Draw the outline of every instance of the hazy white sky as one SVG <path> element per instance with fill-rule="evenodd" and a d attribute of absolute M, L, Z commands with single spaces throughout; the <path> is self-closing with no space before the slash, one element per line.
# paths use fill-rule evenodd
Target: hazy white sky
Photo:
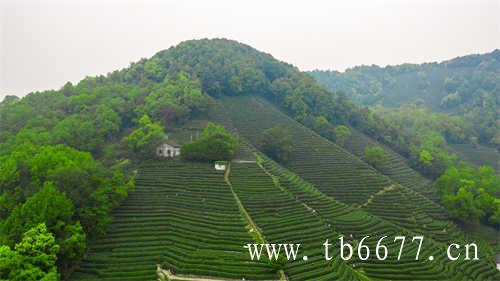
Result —
<path fill-rule="evenodd" d="M 306 71 L 317 68 L 343 70 L 347 67 L 363 64 L 376 64 L 383 65 L 410 62 L 416 63 L 446 59 L 471 53 L 484 53 L 500 47 L 500 0 L 389 0 L 301 1 L 219 0 L 202 1 L 183 0 L 177 1 L 159 0 L 128 1 L 62 0 L 56 1 L 0 0 L 0 100 L 7 94 L 24 95 L 30 91 L 59 88 L 67 81 L 77 82 L 87 75 L 103 74 L 124 67 L 142 57 L 149 57 L 158 51 L 189 39 L 223 37 L 237 40 L 269 53 L 277 58 L 293 64 Z"/>

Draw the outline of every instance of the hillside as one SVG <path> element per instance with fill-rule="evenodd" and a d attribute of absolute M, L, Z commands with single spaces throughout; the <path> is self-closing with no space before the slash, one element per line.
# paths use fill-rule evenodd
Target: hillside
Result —
<path fill-rule="evenodd" d="M 204 165 L 171 161 L 152 163 L 142 167 L 138 181 L 138 191 L 132 194 L 118 210 L 109 234 L 91 244 L 89 255 L 70 280 L 152 280 L 156 264 L 160 264 L 165 269 L 175 270 L 177 276 L 211 276 L 206 278 L 238 280 L 243 276 L 248 280 L 277 280 L 266 267 L 267 263 L 252 265 L 234 258 L 245 253 L 238 243 L 244 243 L 257 230 L 266 241 L 278 243 L 285 240 L 290 243 L 302 243 L 303 253 L 309 257 L 307 262 L 302 261 L 288 262 L 283 271 L 289 280 L 375 280 L 381 279 L 402 280 L 490 280 L 497 274 L 489 262 L 450 262 L 443 255 L 443 244 L 432 239 L 426 242 L 431 244 L 424 249 L 423 255 L 433 254 L 437 259 L 432 263 L 426 259 L 415 261 L 416 245 L 408 246 L 401 260 L 396 262 L 393 255 L 384 263 L 372 260 L 361 261 L 356 259 L 348 262 L 341 261 L 337 253 L 331 263 L 324 261 L 319 244 L 338 235 L 362 237 L 368 232 L 375 237 L 396 233 L 411 235 L 407 230 L 326 196 L 312 185 L 274 162 L 257 154 L 256 163 L 232 163 L 226 183 L 222 183 L 223 173 L 218 174 Z M 236 204 L 238 201 L 245 210 L 257 229 L 245 226 L 247 219 L 242 213 L 231 215 L 234 225 L 229 227 L 227 218 L 219 222 L 213 218 L 224 215 L 231 208 L 219 206 Z M 207 207 L 209 200 L 215 200 L 209 228 L 204 227 L 206 212 L 197 213 L 194 205 Z M 140 237 L 133 237 L 135 227 L 141 228 Z M 396 251 L 397 243 L 388 243 L 389 250 Z M 195 183 L 198 179 L 207 179 L 208 174 L 213 181 Z M 231 234 L 224 239 L 224 229 L 230 229 Z M 375 246 L 376 239 L 369 239 L 367 245 Z M 241 233 L 241 241 L 235 242 L 236 233 Z M 221 187 L 214 198 L 215 186 Z M 158 180 L 152 180 L 153 175 L 161 175 Z M 168 182 L 179 182 L 180 176 L 182 184 L 168 184 Z M 209 234 L 215 230 L 217 224 L 216 237 Z M 232 199 L 232 191 L 238 199 Z M 151 221 L 148 216 L 158 217 Z M 152 204 L 143 205 L 144 200 Z M 223 249 L 234 244 L 234 248 Z M 457 274 L 458 267 L 462 273 Z M 180 221 L 173 219 L 179 217 Z"/>
<path fill-rule="evenodd" d="M 307 74 L 249 46 L 226 39 L 204 39 L 184 42 L 105 76 L 87 77 L 75 85 L 68 83 L 58 90 L 32 93 L 21 99 L 8 97 L 0 105 L 0 257 L 7 257 L 8 265 L 0 270 L 0 279 L 13 279 L 10 275 L 37 274 L 33 279 L 51 278 L 80 281 L 103 280 L 156 280 L 158 268 L 170 271 L 174 279 L 267 280 L 496 280 L 499 273 L 494 266 L 494 249 L 481 239 L 473 240 L 453 222 L 431 180 L 418 172 L 407 153 L 415 147 L 412 141 L 395 143 L 389 140 L 400 140 L 404 128 L 394 126 L 340 94 L 326 90 Z M 202 129 L 208 121 L 212 127 L 215 145 L 224 145 L 223 137 L 229 135 L 239 147 L 226 172 L 213 170 L 213 163 L 203 158 L 163 159 L 156 157 L 158 145 L 173 141 L 191 145 L 203 139 Z M 322 244 L 327 238 L 336 242 L 341 235 L 356 246 L 365 235 L 365 244 L 374 249 L 380 236 L 426 236 L 421 259 L 416 260 L 417 243 L 408 243 L 399 262 L 396 255 L 400 244 L 387 240 L 388 260 L 354 258 L 344 262 L 337 251 L 329 262 L 322 257 Z M 300 243 L 309 259 L 292 261 L 251 261 L 243 245 L 262 242 L 279 243 Z M 288 160 L 275 162 L 262 144 L 263 133 L 277 124 L 291 135 Z M 480 259 L 451 261 L 446 256 L 446 245 L 453 243 L 478 242 Z M 41 252 L 48 261 L 42 266 L 19 249 L 35 238 L 40 239 Z M 380 165 L 372 165 L 362 153 L 366 146 L 381 146 L 389 161 Z M 343 141 L 334 131 L 342 126 L 353 133 Z M 17 260 L 30 261 L 17 269 Z"/>
<path fill-rule="evenodd" d="M 290 168 L 294 173 L 265 158 L 255 158 L 245 143 L 240 150 L 240 159 L 262 163 L 232 163 L 229 175 L 230 186 L 226 186 L 226 195 L 220 194 L 216 197 L 229 196 L 231 187 L 265 239 L 277 243 L 283 240 L 295 243 L 301 243 L 314 266 L 303 262 L 294 262 L 285 267 L 285 272 L 289 280 L 328 280 L 342 276 L 340 280 L 359 280 L 360 271 L 369 278 L 390 278 L 394 280 L 445 280 L 458 278 L 451 269 L 443 270 L 449 266 L 443 256 L 429 269 L 426 262 L 416 263 L 410 259 L 415 249 L 410 250 L 406 262 L 385 263 L 382 270 L 379 263 L 355 261 L 356 269 L 335 259 L 335 268 L 346 267 L 345 271 L 331 270 L 329 264 L 322 259 L 316 245 L 333 236 L 350 234 L 363 236 L 369 233 L 374 236 L 396 232 L 422 233 L 433 239 L 434 247 L 441 248 L 444 242 L 465 241 L 459 230 L 442 215 L 442 210 L 432 202 L 403 185 L 383 192 L 387 186 L 393 186 L 392 178 L 385 178 L 354 156 L 291 119 L 265 101 L 249 97 L 222 98 L 221 105 L 213 119 L 235 130 L 242 136 L 258 145 L 256 132 L 276 123 L 283 124 L 294 133 L 294 155 L 290 162 Z M 172 185 L 166 182 L 176 182 L 185 177 L 204 179 L 199 188 L 210 190 L 214 183 L 206 182 L 207 172 L 206 167 L 168 161 L 142 167 L 137 189 L 121 208 L 130 209 L 128 202 L 138 194 L 151 175 L 159 174 L 147 186 L 168 188 L 164 193 L 175 192 L 189 196 L 195 195 L 187 182 L 170 191 Z M 242 275 L 251 280 L 260 278 L 247 266 L 239 268 L 235 263 L 233 275 L 224 273 L 226 260 L 215 252 L 213 254 L 222 259 L 216 271 L 200 268 L 194 264 L 191 270 L 178 255 L 170 259 L 168 253 L 175 250 L 166 247 L 159 252 L 156 262 L 150 262 L 149 272 L 153 272 L 153 263 L 161 263 L 164 268 L 173 269 L 181 276 L 192 275 L 237 278 Z M 475 265 L 464 263 L 460 266 L 464 272 L 464 278 L 489 280 L 495 273 L 488 264 Z M 97 269 L 90 271 L 86 268 L 97 261 L 92 254 L 78 272 L 83 271 L 88 275 L 75 275 L 75 280 L 107 280 L 105 276 L 113 277 L 115 273 Z M 96 252 L 95 257 L 110 249 L 118 254 L 125 245 L 113 244 L 101 249 L 101 241 L 117 240 L 112 233 L 91 246 L 91 252 Z M 176 205 L 169 204 L 169 195 L 163 195 L 164 201 L 157 201 L 162 207 L 148 204 L 148 209 L 156 211 L 161 210 L 166 218 L 179 211 L 165 207 Z M 168 230 L 176 232 L 178 223 L 168 223 L 164 226 L 166 233 L 154 243 L 159 245 L 170 242 Z M 126 222 L 136 223 L 138 214 L 127 212 Z M 190 206 L 188 221 L 198 221 L 198 216 Z M 163 248 L 144 248 L 143 257 Z M 409 268 L 420 272 L 418 277 L 408 272 Z M 272 275 L 261 275 L 260 279 L 273 279 Z M 210 195 L 197 194 L 202 201 Z M 483 244 L 481 252 L 488 252 L 488 246 Z M 342 180 L 335 184 L 333 180 L 339 176 Z M 320 158 L 329 159 L 334 162 L 322 162 Z M 359 185 L 368 187 L 360 193 Z M 204 235 L 207 243 L 214 239 Z M 125 274 L 123 278 L 133 278 L 132 274 Z M 195 234 L 190 232 L 182 237 L 190 237 Z M 351 206 L 341 202 L 358 203 Z M 353 139 L 366 140 L 356 135 Z M 404 173 L 394 178 L 405 178 Z M 314 171 L 331 171 L 315 174 Z M 241 222 L 245 223 L 245 217 L 240 217 Z M 184 202 L 175 198 L 175 202 Z M 395 250 L 397 244 L 390 247 Z"/>
<path fill-rule="evenodd" d="M 265 262 L 249 262 L 241 245 L 254 242 L 247 225 L 239 216 L 238 207 L 225 182 L 223 173 L 214 171 L 210 164 L 185 163 L 177 161 L 142 165 L 140 174 L 136 179 L 136 191 L 130 195 L 122 205 L 113 212 L 114 218 L 107 235 L 98 239 L 90 245 L 90 250 L 81 265 L 73 275 L 71 280 L 116 280 L 121 276 L 122 280 L 156 280 L 156 265 L 160 264 L 165 268 L 189 275 L 212 275 L 228 278 L 238 278 L 244 273 L 250 279 L 266 280 L 277 279 L 276 275 Z"/>
<path fill-rule="evenodd" d="M 345 92 L 354 102 L 367 106 L 381 105 L 387 107 L 396 107 L 406 104 L 418 104 L 426 106 L 435 111 L 441 111 L 457 113 L 463 113 L 470 112 L 488 98 L 487 93 L 495 95 L 500 91 L 500 85 L 498 79 L 500 72 L 500 50 L 497 49 L 489 53 L 459 57 L 447 61 L 418 64 L 405 64 L 393 66 L 380 67 L 375 65 L 369 66 L 360 66 L 348 69 L 344 72 L 315 70 L 309 73 L 322 84 L 332 90 Z"/>
<path fill-rule="evenodd" d="M 318 82 L 333 91 L 342 92 L 359 105 L 374 108 L 379 116 L 385 117 L 387 122 L 402 127 L 409 124 L 399 124 L 397 120 L 407 116 L 394 116 L 400 109 L 423 118 L 416 109 L 425 109 L 436 114 L 424 113 L 430 115 L 428 119 L 443 119 L 439 126 L 446 127 L 445 123 L 455 123 L 455 131 L 449 127 L 443 134 L 449 143 L 456 144 L 482 144 L 498 149 L 500 142 L 498 119 L 500 112 L 497 105 L 500 97 L 500 50 L 495 50 L 489 53 L 459 57 L 438 63 L 409 64 L 381 67 L 375 65 L 369 66 L 360 66 L 348 69 L 344 72 L 316 70 L 309 72 Z M 490 160 L 476 157 L 471 163 L 492 165 Z M 464 154 L 450 146 L 450 151 L 456 151 L 463 160 L 470 160 Z M 492 152 L 498 160 L 499 155 L 497 150 Z M 412 126 L 412 130 L 421 129 Z"/>
<path fill-rule="evenodd" d="M 455 152 L 463 159 L 477 166 L 484 165 L 488 165 L 494 167 L 499 173 L 500 169 L 500 155 L 497 150 L 493 148 L 485 146 L 468 144 L 455 144 L 451 146 Z"/>
<path fill-rule="evenodd" d="M 335 199 L 348 204 L 352 204 L 367 209 L 372 209 L 371 212 L 404 227 L 439 236 L 442 230 L 454 226 L 446 220 L 446 214 L 442 207 L 413 189 L 415 186 L 396 185 L 396 180 L 384 176 L 352 154 L 303 126 L 282 113 L 267 102 L 248 97 L 224 98 L 225 113 L 221 119 L 229 120 L 239 134 L 246 138 L 255 146 L 259 147 L 259 132 L 278 123 L 289 129 L 293 136 L 293 149 L 290 159 L 284 165 L 303 178 L 316 186 L 319 190 Z M 384 201 L 386 197 L 391 204 L 377 208 L 378 200 L 374 200 L 374 198 Z M 421 187 L 420 192 L 431 193 L 430 186 Z M 388 188 L 392 187 L 386 192 L 381 192 Z M 401 197 L 396 199 L 391 196 Z M 396 214 L 401 217 L 394 217 Z"/>

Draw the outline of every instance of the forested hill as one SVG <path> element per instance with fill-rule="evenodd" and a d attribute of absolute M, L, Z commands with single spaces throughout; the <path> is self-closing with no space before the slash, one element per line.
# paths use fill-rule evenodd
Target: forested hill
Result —
<path fill-rule="evenodd" d="M 344 93 L 357 104 L 371 107 L 377 111 L 377 115 L 389 123 L 404 130 L 419 132 L 431 130 L 443 136 L 450 143 L 475 145 L 479 143 L 492 147 L 500 148 L 500 110 L 497 105 L 500 99 L 500 49 L 489 53 L 478 55 L 471 55 L 460 57 L 438 63 L 409 64 L 381 67 L 375 65 L 354 67 L 343 72 L 315 70 L 309 73 L 321 84 L 333 91 L 339 91 Z M 495 162 L 484 159 L 478 159 L 472 155 L 465 158 L 473 158 L 474 162 L 485 164 Z"/>
<path fill-rule="evenodd" d="M 299 71 L 295 67 L 279 61 L 246 45 L 225 39 L 187 41 L 132 64 L 127 68 L 97 77 L 87 77 L 76 84 L 66 83 L 61 89 L 30 93 L 22 98 L 7 96 L 0 104 L 0 257 L 12 256 L 13 266 L 0 272 L 0 279 L 18 280 L 27 274 L 38 280 L 59 275 L 65 276 L 86 251 L 86 241 L 105 233 L 111 218 L 110 212 L 119 205 L 133 187 L 133 175 L 138 163 L 154 158 L 156 147 L 173 129 L 181 127 L 194 118 L 207 120 L 216 110 L 216 96 L 258 95 L 267 97 L 297 120 L 306 124 L 314 124 L 318 120 L 323 122 L 368 124 L 368 115 L 343 97 L 334 95 L 323 88 L 310 76 Z M 43 269 L 39 268 L 36 261 L 18 250 L 23 245 L 31 244 L 32 239 L 44 239 L 43 248 L 51 250 L 45 254 Z M 15 267 L 16 262 L 24 267 Z"/>
<path fill-rule="evenodd" d="M 22 98 L 8 96 L 0 104 L 0 259 L 7 257 L 14 261 L 8 269 L 0 268 L 0 279 L 16 280 L 56 280 L 59 275 L 66 276 L 86 252 L 87 242 L 105 233 L 112 217 L 110 212 L 122 203 L 134 186 L 134 169 L 155 157 L 156 149 L 174 129 L 181 129 L 195 119 L 206 121 L 229 110 L 222 105 L 223 96 L 257 96 L 268 101 L 294 120 L 343 147 L 353 128 L 353 137 L 361 132 L 367 135 L 368 143 L 385 143 L 407 158 L 412 165 L 433 176 L 440 175 L 453 161 L 443 146 L 443 139 L 433 131 L 421 135 L 421 130 L 405 131 L 405 127 L 387 121 L 371 111 L 352 102 L 346 95 L 327 90 L 307 74 L 290 65 L 238 42 L 225 39 L 205 39 L 187 41 L 132 64 L 128 67 L 105 75 L 85 78 L 76 84 L 66 83 L 61 89 L 30 93 Z M 475 185 L 485 206 L 475 206 L 473 219 L 487 221 L 497 226 L 499 214 L 494 210 L 493 196 L 485 192 L 492 182 L 484 179 L 488 186 Z M 439 130 L 449 138 L 468 139 L 477 135 L 460 126 L 460 120 L 440 118 Z M 354 161 L 371 172 L 384 159 L 383 150 L 375 145 Z M 42 240 L 44 267 L 39 267 L 39 261 L 22 251 L 26 245 L 36 244 L 29 239 Z M 482 178 L 490 179 L 491 170 L 475 172 L 466 168 L 467 183 Z M 454 196 L 455 189 L 450 191 L 450 205 L 463 198 Z M 478 63 L 477 69 L 495 68 L 487 63 Z M 457 174 L 451 173 L 441 182 L 454 181 Z M 280 140 L 281 128 L 271 128 L 270 135 L 277 134 Z M 485 91 L 499 89 L 487 84 Z M 490 133 L 482 133 L 485 139 L 491 139 Z M 215 133 L 223 130 L 216 126 Z M 249 102 L 248 106 L 259 106 Z M 492 56 L 499 57 L 496 51 Z"/>
<path fill-rule="evenodd" d="M 87 77 L 74 85 L 68 82 L 61 89 L 30 93 L 22 99 L 9 95 L 0 104 L 0 155 L 10 154 L 19 145 L 28 142 L 36 146 L 60 144 L 91 153 L 96 158 L 110 166 L 115 165 L 116 159 L 129 158 L 126 154 L 129 150 L 122 142 L 134 129 L 156 122 L 165 128 L 180 126 L 190 118 L 208 116 L 214 108 L 214 97 L 225 95 L 257 95 L 264 96 L 279 106 L 297 120 L 312 126 L 321 121 L 338 124 L 350 123 L 359 125 L 366 129 L 374 128 L 379 122 L 369 117 L 370 113 L 360 109 L 344 97 L 333 94 L 321 87 L 313 78 L 290 65 L 276 60 L 272 56 L 235 41 L 224 39 L 205 39 L 187 41 L 132 64 L 127 68 L 96 77 Z M 134 152 L 144 152 L 144 148 L 132 146 Z M 388 131 L 383 135 L 398 135 L 396 130 Z M 133 134 L 132 139 L 139 135 Z"/>
<path fill-rule="evenodd" d="M 409 64 L 381 67 L 376 65 L 366 66 L 359 66 L 348 69 L 344 72 L 315 70 L 310 72 L 319 82 L 332 90 L 344 92 L 352 99 L 358 103 L 365 106 L 382 105 L 387 107 L 411 104 L 424 105 L 434 110 L 458 113 L 464 113 L 473 110 L 474 106 L 498 97 L 500 90 L 500 50 L 497 49 L 489 53 L 463 56 L 438 63 Z"/>

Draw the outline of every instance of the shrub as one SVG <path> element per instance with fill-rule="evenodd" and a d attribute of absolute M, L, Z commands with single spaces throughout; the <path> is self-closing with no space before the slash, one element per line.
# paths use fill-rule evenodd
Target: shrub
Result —
<path fill-rule="evenodd" d="M 351 135 L 351 130 L 346 126 L 343 125 L 339 125 L 335 127 L 334 131 L 337 143 L 342 146 L 344 145 L 345 139 Z"/>
<path fill-rule="evenodd" d="M 194 141 L 184 145 L 181 148 L 181 154 L 183 158 L 187 160 L 204 161 L 229 160 L 234 157 L 235 150 L 238 146 L 239 140 L 237 136 L 225 130 L 223 126 L 208 122 L 202 133 L 200 134 L 199 138 Z"/>
<path fill-rule="evenodd" d="M 277 125 L 273 127 L 265 130 L 264 129 L 260 142 L 260 147 L 263 152 L 270 157 L 275 160 L 282 163 L 287 162 L 292 149 L 291 141 L 292 137 L 289 131 L 281 126 Z"/>
<path fill-rule="evenodd" d="M 500 223 L 499 215 L 500 205 L 498 198 L 498 192 L 500 189 L 500 178 L 495 173 L 492 167 L 488 166 L 483 166 L 476 169 L 466 164 L 462 164 L 457 167 L 451 167 L 446 170 L 444 174 L 439 177 L 436 182 L 437 187 L 441 193 L 443 204 L 450 210 L 450 214 L 454 217 L 464 219 L 473 222 L 477 222 L 481 221 L 492 225 L 498 227 Z"/>
<path fill-rule="evenodd" d="M 383 164 L 386 160 L 386 156 L 382 147 L 378 146 L 366 146 L 364 150 L 364 155 L 368 162 L 373 165 L 378 165 Z"/>
<path fill-rule="evenodd" d="M 139 128 L 133 131 L 130 135 L 126 136 L 123 140 L 126 144 L 133 152 L 137 157 L 146 159 L 152 157 L 150 156 L 155 155 L 155 151 L 157 147 L 160 143 L 165 137 L 165 128 L 160 124 L 152 121 L 147 115 L 143 115 L 139 121 Z"/>

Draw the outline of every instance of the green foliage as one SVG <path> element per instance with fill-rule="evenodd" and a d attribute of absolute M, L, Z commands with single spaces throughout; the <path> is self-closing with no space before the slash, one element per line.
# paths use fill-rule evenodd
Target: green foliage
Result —
<path fill-rule="evenodd" d="M 417 145 L 413 145 L 411 149 L 412 153 L 411 156 L 414 161 L 423 168 L 423 171 L 432 176 L 439 176 L 444 172 L 446 168 L 455 164 L 457 160 L 456 154 L 450 153 L 446 141 L 442 135 L 435 133 L 430 133 L 425 135 L 421 136 Z"/>
<path fill-rule="evenodd" d="M 315 131 L 322 136 L 331 140 L 335 140 L 335 134 L 334 125 L 330 123 L 326 117 L 321 115 L 322 116 L 314 117 L 310 125 L 306 120 L 304 123 L 307 126 L 311 128 Z"/>
<path fill-rule="evenodd" d="M 200 82 L 195 79 L 189 79 L 183 71 L 177 75 L 176 79 L 171 79 L 167 78 L 156 86 L 153 89 L 144 99 L 144 104 L 137 109 L 139 114 L 149 114 L 155 119 L 160 121 L 165 125 L 172 125 L 184 122 L 190 116 L 208 112 L 213 100 L 207 95 L 202 92 Z"/>
<path fill-rule="evenodd" d="M 416 105 L 422 108 L 428 108 L 436 112 L 452 113 L 454 117 L 461 117 L 457 127 L 475 136 L 481 144 L 491 145 L 498 148 L 499 143 L 497 117 L 500 112 L 497 105 L 500 88 L 500 82 L 498 75 L 500 68 L 500 49 L 492 52 L 480 55 L 471 55 L 457 58 L 439 63 L 428 63 L 417 65 L 406 64 L 381 68 L 377 66 L 362 66 L 349 69 L 344 72 L 328 71 L 315 71 L 309 72 L 317 81 L 331 90 L 344 92 L 356 102 L 361 105 L 368 106 L 381 106 L 393 108 L 410 105 Z M 446 136 L 448 141 L 454 141 L 450 139 Z"/>
<path fill-rule="evenodd" d="M 132 182 L 126 183 L 123 174 L 117 171 L 108 170 L 94 160 L 90 153 L 82 152 L 63 145 L 51 146 L 35 146 L 28 143 L 14 147 L 10 154 L 0 157 L 0 220 L 0 241 L 8 245 L 14 245 L 21 237 L 24 232 L 40 223 L 45 224 L 55 236 L 57 243 L 61 248 L 58 254 L 58 267 L 64 272 L 74 260 L 79 259 L 85 251 L 87 234 L 94 235 L 103 232 L 110 219 L 109 212 L 114 207 L 126 196 L 127 192 L 132 186 Z"/>
<path fill-rule="evenodd" d="M 6 95 L 2 101 L 0 103 L 0 107 L 5 106 L 9 104 L 12 104 L 19 101 L 20 99 L 20 98 L 14 95 Z"/>
<path fill-rule="evenodd" d="M 470 134 L 474 129 L 463 123 L 463 119 L 457 116 L 451 116 L 440 113 L 432 113 L 425 109 L 417 108 L 413 106 L 407 106 L 395 110 L 378 108 L 375 112 L 378 116 L 382 118 L 383 122 L 381 122 L 394 130 L 394 134 L 390 133 L 392 129 L 381 129 L 389 132 L 384 138 L 384 142 L 396 147 L 399 152 L 409 157 L 412 165 L 417 168 L 425 174 L 432 177 L 436 177 L 442 174 L 446 168 L 454 164 L 457 158 L 455 154 L 451 152 L 448 142 L 465 142 L 470 138 Z"/>
<path fill-rule="evenodd" d="M 52 182 L 53 186 L 65 194 L 75 208 L 75 218 L 81 221 L 87 233 L 96 234 L 102 232 L 109 218 L 109 212 L 127 193 L 132 183 L 126 183 L 123 174 L 117 171 L 108 170 L 94 160 L 89 153 L 79 151 L 63 145 L 36 147 L 30 144 L 26 144 L 19 147 L 10 154 L 1 158 L 0 167 L 0 186 L 6 202 L 23 202 L 41 190 L 41 194 L 33 199 L 33 206 L 26 209 L 35 214 L 34 208 L 43 203 L 49 205 L 49 201 L 42 198 L 51 194 L 51 186 L 46 182 Z M 62 206 L 66 206 L 66 210 L 72 209 L 62 196 L 56 196 Z M 10 215 L 6 212 L 4 216 Z M 67 212 L 64 216 L 68 216 Z"/>
<path fill-rule="evenodd" d="M 274 103 L 296 120 L 312 127 L 324 136 L 336 135 L 330 124 L 348 124 L 357 128 L 411 156 L 416 164 L 432 170 L 448 160 L 444 157 L 447 148 L 430 136 L 433 131 L 413 130 L 422 134 L 415 138 L 411 133 L 400 134 L 405 127 L 396 122 L 390 124 L 368 110 L 358 108 L 342 93 L 331 93 L 319 86 L 312 78 L 296 69 L 248 46 L 230 40 L 217 39 L 189 41 L 132 64 L 127 68 L 104 76 L 88 77 L 76 84 L 67 83 L 60 90 L 31 93 L 21 99 L 8 97 L 0 105 L 0 221 L 13 226 L 12 234 L 8 232 L 8 240 L 19 239 L 20 231 L 42 220 L 55 235 L 55 241 L 62 246 L 58 254 L 70 262 L 78 257 L 83 250 L 85 237 L 102 233 L 110 219 L 109 213 L 127 193 L 131 185 L 121 173 L 103 167 L 127 162 L 126 148 L 117 144 L 121 138 L 137 158 L 150 158 L 165 130 L 158 124 L 175 126 L 194 116 L 209 113 L 213 102 L 212 98 L 224 95 L 261 95 Z M 451 133 L 438 131 L 448 141 L 476 138 L 479 143 L 500 143 L 500 135 L 495 125 L 497 83 L 494 75 L 490 75 L 496 64 L 492 59 L 483 64 L 473 57 L 459 62 L 447 63 L 447 67 L 480 67 L 482 72 L 474 72 L 474 79 L 482 84 L 473 93 L 463 77 L 449 76 L 453 85 L 443 87 L 442 80 L 438 81 L 439 87 L 452 89 L 443 103 L 443 110 L 466 112 L 466 118 L 451 123 Z M 370 80 L 368 87 L 376 95 L 363 97 L 365 104 L 386 100 L 385 93 L 391 84 L 399 92 L 401 81 L 394 75 L 416 72 L 416 80 L 409 76 L 403 83 L 409 81 L 420 91 L 431 91 L 437 84 L 429 80 L 434 76 L 431 71 L 411 65 L 405 65 L 389 70 L 379 78 L 378 69 L 372 70 L 377 79 Z M 231 158 L 237 145 L 237 138 L 223 130 L 215 129 L 183 148 L 185 157 L 202 160 Z M 0 259 L 0 269 L 22 263 L 22 256 L 15 251 L 1 246 L 0 255 L 8 257 L 5 262 Z M 45 280 L 58 279 L 51 273 L 33 278 Z M 462 127 L 468 123 L 473 124 L 477 133 L 467 133 L 471 127 Z M 52 208 L 45 197 L 57 203 Z M 360 89 L 355 85 L 349 85 L 348 89 Z M 464 122 L 480 118 L 481 122 Z M 422 104 L 428 95 L 421 95 Z M 467 101 L 473 107 L 464 106 Z M 32 280 L 26 276 L 20 280 Z M 147 114 L 152 118 L 141 118 Z M 19 241 L 9 241 L 10 245 Z"/>
<path fill-rule="evenodd" d="M 26 124 L 33 114 L 33 109 L 29 106 L 20 102 L 13 102 L 9 103 L 7 99 L 7 103 L 2 103 L 0 114 L 0 131 L 4 132 L 9 131 L 16 132 L 22 128 Z"/>
<path fill-rule="evenodd" d="M 152 121 L 147 115 L 143 115 L 139 120 L 139 127 L 130 134 L 123 139 L 126 144 L 138 158 L 142 159 L 146 159 L 154 157 L 157 146 L 165 139 L 165 128 L 161 124 Z"/>
<path fill-rule="evenodd" d="M 445 96 L 441 99 L 440 106 L 445 108 L 452 107 L 460 103 L 461 101 L 460 95 L 457 94 L 459 93 L 454 92 L 456 93 L 451 93 Z"/>
<path fill-rule="evenodd" d="M 88 118 L 77 115 L 72 115 L 59 122 L 55 127 L 52 134 L 55 143 L 60 143 L 82 150 L 93 152 L 97 152 L 98 147 L 102 146 L 104 140 L 101 136 L 97 137 L 97 126 Z"/>
<path fill-rule="evenodd" d="M 477 222 L 481 221 L 498 227 L 500 224 L 499 216 L 500 208 L 500 201 L 498 197 L 500 190 L 500 177 L 496 175 L 491 167 L 485 166 L 475 169 L 466 164 L 462 164 L 457 167 L 451 167 L 446 170 L 444 174 L 440 176 L 436 182 L 436 186 L 441 191 L 443 204 L 449 209 L 452 216 L 456 218 L 463 219 L 473 222 Z"/>
<path fill-rule="evenodd" d="M 11 244 L 15 241 L 19 240 L 25 231 L 43 222 L 56 237 L 57 243 L 61 246 L 61 250 L 58 256 L 61 265 L 67 266 L 67 261 L 81 257 L 85 251 L 86 245 L 86 236 L 79 222 L 73 222 L 74 214 L 74 208 L 72 202 L 62 193 L 55 188 L 52 182 L 46 182 L 41 189 L 22 204 L 15 207 L 8 218 L 1 224 L 0 235 L 4 243 Z"/>
<path fill-rule="evenodd" d="M 263 131 L 259 143 L 259 149 L 267 155 L 273 159 L 279 162 L 284 163 L 288 161 L 292 148 L 291 141 L 292 143 L 292 136 L 289 131 L 280 125 L 277 125 Z"/>
<path fill-rule="evenodd" d="M 339 125 L 335 127 L 334 131 L 337 143 L 342 146 L 344 145 L 345 139 L 351 135 L 351 130 L 346 126 L 343 125 Z"/>
<path fill-rule="evenodd" d="M 159 61 L 166 67 L 163 71 L 165 77 L 176 77 L 179 72 L 184 73 L 190 77 L 197 77 L 201 84 L 201 89 L 211 96 L 216 97 L 224 95 L 230 96 L 245 95 L 257 95 L 264 96 L 288 112 L 297 120 L 304 123 L 307 119 L 321 116 L 334 123 L 346 123 L 353 118 L 361 122 L 362 114 L 344 95 L 330 93 L 316 83 L 312 77 L 299 71 L 295 67 L 281 62 L 248 46 L 234 41 L 223 39 L 185 41 L 174 48 L 157 53 L 151 60 Z M 138 76 L 143 63 L 139 63 L 127 71 L 130 76 Z"/>
<path fill-rule="evenodd" d="M 7 241 L 17 241 L 25 231 L 31 227 L 40 223 L 45 223 L 50 226 L 59 228 L 71 220 L 73 215 L 73 204 L 64 194 L 57 191 L 51 182 L 45 182 L 44 186 L 36 193 L 27 200 L 21 205 L 16 206 L 7 219 L 2 223 L 2 233 L 6 238 Z"/>
<path fill-rule="evenodd" d="M 383 164 L 387 159 L 387 158 L 384 151 L 382 147 L 378 146 L 366 146 L 364 150 L 364 155 L 367 160 L 370 164 L 375 165 L 375 166 Z"/>
<path fill-rule="evenodd" d="M 59 251 L 59 247 L 55 242 L 54 236 L 48 230 L 45 225 L 41 223 L 28 230 L 24 235 L 22 240 L 15 246 L 14 251 L 7 246 L 0 246 L 0 277 L 2 280 L 17 281 L 55 281 L 59 280 L 59 275 L 57 271 L 56 262 L 57 258 L 56 255 Z"/>
<path fill-rule="evenodd" d="M 418 161 L 424 165 L 425 167 L 429 167 L 431 166 L 433 161 L 434 161 L 434 158 L 430 152 L 426 150 L 421 150 L 419 153 Z"/>
<path fill-rule="evenodd" d="M 234 156 L 235 151 L 239 144 L 239 140 L 237 136 L 225 130 L 223 126 L 208 122 L 204 129 L 197 139 L 192 142 L 183 145 L 181 149 L 181 154 L 183 158 L 189 160 L 204 161 L 231 160 Z"/>

